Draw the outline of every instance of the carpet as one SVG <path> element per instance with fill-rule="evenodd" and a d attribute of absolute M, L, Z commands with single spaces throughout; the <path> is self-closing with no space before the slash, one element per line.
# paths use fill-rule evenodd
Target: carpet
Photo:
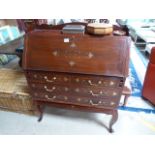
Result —
<path fill-rule="evenodd" d="M 132 91 L 132 96 L 135 96 L 140 97 L 141 95 L 142 85 L 137 75 L 136 71 L 132 62 L 132 60 L 130 60 L 129 68 L 130 66 L 129 71 L 129 80 L 131 85 Z"/>
<path fill-rule="evenodd" d="M 129 111 L 134 112 L 140 112 L 151 113 L 155 114 L 155 108 L 149 101 L 145 100 L 141 97 L 141 93 L 143 85 L 143 81 L 145 74 L 143 73 L 144 74 L 140 73 L 147 68 L 148 59 L 145 58 L 145 55 L 134 46 L 132 46 L 131 50 L 131 54 L 129 68 L 129 79 L 131 86 L 132 90 L 132 94 L 129 99 L 127 105 L 123 107 L 124 106 L 119 106 L 118 109 L 121 110 Z M 143 63 L 143 67 L 142 65 Z M 142 76 L 144 77 L 141 77 Z"/>

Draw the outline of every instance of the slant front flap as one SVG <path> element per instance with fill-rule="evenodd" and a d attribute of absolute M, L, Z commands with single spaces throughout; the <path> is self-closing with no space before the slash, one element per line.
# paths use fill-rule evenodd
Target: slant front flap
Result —
<path fill-rule="evenodd" d="M 53 71 L 74 73 L 91 74 L 101 75 L 116 76 L 127 76 L 128 74 L 127 69 L 128 71 L 129 55 L 129 41 L 128 37 L 110 36 L 99 37 L 86 35 L 70 34 L 63 34 L 50 31 L 35 31 L 28 34 L 25 38 L 25 47 L 23 59 L 23 65 L 24 69 L 35 70 Z"/>

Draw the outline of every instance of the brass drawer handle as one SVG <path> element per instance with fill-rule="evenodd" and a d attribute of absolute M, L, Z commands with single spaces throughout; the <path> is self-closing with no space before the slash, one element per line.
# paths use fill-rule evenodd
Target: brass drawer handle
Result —
<path fill-rule="evenodd" d="M 94 91 L 90 91 L 91 95 L 94 96 L 99 96 L 103 94 L 102 90 L 101 92 L 100 90 L 99 94 L 96 94 L 92 92 Z"/>
<path fill-rule="evenodd" d="M 98 84 L 93 84 L 91 80 L 88 80 L 88 83 L 92 86 L 97 86 L 103 83 L 101 82 L 103 81 L 98 81 Z"/>
<path fill-rule="evenodd" d="M 57 99 L 56 98 L 56 96 L 50 97 L 47 95 L 45 95 L 45 98 L 49 100 Z"/>
<path fill-rule="evenodd" d="M 47 76 L 44 76 L 44 78 L 46 81 L 47 82 L 54 82 L 56 79 L 56 77 L 51 78 L 54 80 L 49 80 Z"/>
<path fill-rule="evenodd" d="M 97 105 L 103 103 L 100 101 L 97 103 L 95 103 L 91 100 L 88 102 L 92 105 Z"/>
<path fill-rule="evenodd" d="M 56 88 L 57 87 L 52 87 L 52 89 L 48 89 L 47 86 L 44 86 L 44 89 L 48 92 L 53 92 Z"/>
<path fill-rule="evenodd" d="M 90 99 L 89 103 L 94 106 L 95 105 L 104 104 L 108 104 L 104 101 L 100 101 L 97 103 L 95 103 L 91 100 Z M 115 102 L 111 102 L 110 105 L 113 106 L 115 105 Z"/>
<path fill-rule="evenodd" d="M 93 84 L 91 80 L 88 80 L 88 83 L 92 86 L 98 86 L 98 84 Z"/>

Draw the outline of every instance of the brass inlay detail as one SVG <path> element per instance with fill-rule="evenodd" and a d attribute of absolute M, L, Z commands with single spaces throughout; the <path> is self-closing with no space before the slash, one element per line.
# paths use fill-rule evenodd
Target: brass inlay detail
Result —
<path fill-rule="evenodd" d="M 53 51 L 53 55 L 56 56 L 58 55 L 58 52 L 57 51 Z"/>
<path fill-rule="evenodd" d="M 111 86 L 115 84 L 113 81 L 110 81 L 110 84 Z"/>
<path fill-rule="evenodd" d="M 79 78 L 76 78 L 76 82 L 80 82 Z"/>
<path fill-rule="evenodd" d="M 66 77 L 64 77 L 64 81 L 67 82 L 68 80 L 68 78 Z"/>
<path fill-rule="evenodd" d="M 78 87 L 77 89 L 76 87 L 75 92 L 79 92 L 80 91 Z"/>
<path fill-rule="evenodd" d="M 69 64 L 72 68 L 75 64 L 75 62 L 73 61 L 69 61 Z"/>
<path fill-rule="evenodd" d="M 63 99 L 68 100 L 68 97 L 66 96 L 63 97 L 65 98 Z"/>
<path fill-rule="evenodd" d="M 81 100 L 81 98 L 79 98 L 76 100 L 80 102 Z"/>
<path fill-rule="evenodd" d="M 94 56 L 91 52 L 89 52 L 88 57 L 90 59 Z"/>
<path fill-rule="evenodd" d="M 66 92 L 69 91 L 69 88 L 65 87 L 65 90 Z"/>

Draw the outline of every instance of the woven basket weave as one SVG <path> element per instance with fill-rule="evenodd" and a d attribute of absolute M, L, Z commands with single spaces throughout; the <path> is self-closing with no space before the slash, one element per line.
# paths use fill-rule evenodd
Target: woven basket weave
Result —
<path fill-rule="evenodd" d="M 21 71 L 17 71 L 9 69 L 0 69 L 0 109 L 4 110 L 11 111 L 28 114 L 32 115 L 36 115 L 38 112 L 36 106 L 32 103 L 32 99 L 28 91 L 28 88 L 26 79 L 23 72 Z"/>

